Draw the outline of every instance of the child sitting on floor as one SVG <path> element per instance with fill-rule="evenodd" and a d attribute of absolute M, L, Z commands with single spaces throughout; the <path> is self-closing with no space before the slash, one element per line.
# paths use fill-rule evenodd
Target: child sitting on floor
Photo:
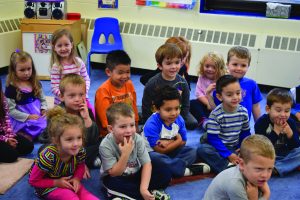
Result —
<path fill-rule="evenodd" d="M 251 135 L 244 139 L 241 145 L 240 152 L 240 160 L 239 165 L 225 170 L 216 176 L 211 183 L 205 193 L 203 200 L 235 199 L 238 200 L 269 200 L 270 196 L 270 189 L 267 182 L 270 179 L 274 165 L 275 156 L 275 152 L 273 146 L 269 140 L 265 137 L 261 135 Z"/>
<path fill-rule="evenodd" d="M 270 139 L 270 140 L 274 146 L 276 152 L 276 156 L 274 172 L 275 174 L 279 174 L 280 176 L 284 176 L 300 167 L 300 144 L 299 135 L 297 130 L 295 121 L 290 117 L 291 108 L 293 103 L 293 99 L 289 91 L 283 89 L 275 88 L 268 93 L 267 98 L 267 102 L 266 109 L 267 113 L 260 117 L 255 124 L 255 133 L 263 135 Z"/>
<path fill-rule="evenodd" d="M 171 179 L 171 176 L 167 169 L 162 166 L 155 166 L 151 164 L 150 158 L 146 148 L 144 139 L 138 134 L 136 134 L 135 121 L 134 113 L 131 107 L 125 103 L 114 103 L 107 110 L 108 129 L 109 133 L 103 140 L 100 145 L 99 149 L 102 162 L 101 171 L 101 175 L 103 180 L 103 184 L 111 198 L 115 196 L 127 199 L 164 200 L 169 200 L 170 196 L 157 189 L 165 189 L 168 185 Z"/>

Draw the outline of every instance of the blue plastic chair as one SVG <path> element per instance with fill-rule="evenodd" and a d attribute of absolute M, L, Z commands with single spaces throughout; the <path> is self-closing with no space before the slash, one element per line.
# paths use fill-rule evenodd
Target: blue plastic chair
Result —
<path fill-rule="evenodd" d="M 94 30 L 91 42 L 91 47 L 90 51 L 87 56 L 87 71 L 90 76 L 91 67 L 90 64 L 91 55 L 94 54 L 106 54 L 113 50 L 122 50 L 123 48 L 122 40 L 120 32 L 119 23 L 119 21 L 115 18 L 107 17 L 103 17 L 101 18 L 97 18 L 95 21 L 94 26 Z M 105 43 L 99 43 L 99 42 L 101 35 L 103 35 L 105 39 Z M 113 37 L 114 43 L 110 43 L 109 38 L 110 36 Z"/>

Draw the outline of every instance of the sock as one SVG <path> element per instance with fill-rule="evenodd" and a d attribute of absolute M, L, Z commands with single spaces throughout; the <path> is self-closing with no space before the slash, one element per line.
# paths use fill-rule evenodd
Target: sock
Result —
<path fill-rule="evenodd" d="M 188 176 L 192 175 L 192 173 L 190 169 L 189 168 L 185 168 L 184 176 Z"/>

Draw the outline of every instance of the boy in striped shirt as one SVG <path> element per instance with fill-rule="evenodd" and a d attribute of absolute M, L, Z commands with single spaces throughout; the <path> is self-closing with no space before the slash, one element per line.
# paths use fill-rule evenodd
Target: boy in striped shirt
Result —
<path fill-rule="evenodd" d="M 247 109 L 239 104 L 241 100 L 241 88 L 238 79 L 230 75 L 224 75 L 217 80 L 216 87 L 216 96 L 222 103 L 219 105 L 212 111 L 206 124 L 205 123 L 206 131 L 201 139 L 201 143 L 197 151 L 199 157 L 209 164 L 212 170 L 217 173 L 221 172 L 229 166 L 238 164 L 240 160 L 238 156 L 240 145 L 244 138 L 250 135 L 249 119 Z"/>

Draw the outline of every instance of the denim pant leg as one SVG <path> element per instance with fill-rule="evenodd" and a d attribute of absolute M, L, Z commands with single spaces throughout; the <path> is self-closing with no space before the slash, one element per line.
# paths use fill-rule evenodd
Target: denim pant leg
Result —
<path fill-rule="evenodd" d="M 168 169 L 171 173 L 172 177 L 176 178 L 177 177 L 181 177 L 183 176 L 185 171 L 186 165 L 185 161 L 182 160 L 178 158 L 172 158 L 167 155 L 158 153 L 159 152 L 151 151 L 153 152 L 149 152 L 152 164 L 159 166 L 163 166 Z"/>
<path fill-rule="evenodd" d="M 168 154 L 169 156 L 174 158 L 178 158 L 182 160 L 186 163 L 186 167 L 189 166 L 190 166 L 196 162 L 197 158 L 197 149 L 192 147 L 186 146 L 184 146 L 180 148 L 173 152 L 171 153 L 173 154 Z"/>
<path fill-rule="evenodd" d="M 109 176 L 109 175 L 103 178 L 103 183 L 106 188 L 126 195 L 132 198 L 141 200 L 142 199 L 143 199 L 140 193 L 140 181 L 141 177 L 139 172 L 134 175 L 130 176 L 119 176 L 113 177 Z"/>
<path fill-rule="evenodd" d="M 290 153 L 285 156 L 277 156 L 275 162 L 275 167 L 278 172 L 280 176 L 284 176 L 288 173 L 291 172 L 299 167 L 300 167 L 300 147 L 293 149 Z"/>
<path fill-rule="evenodd" d="M 189 130 L 195 130 L 193 129 L 197 128 L 198 124 L 198 122 L 194 116 L 189 112 L 184 115 L 182 115 L 183 118 L 185 122 L 186 128 Z"/>
<path fill-rule="evenodd" d="M 229 163 L 228 159 L 227 158 L 223 158 L 214 147 L 206 143 L 202 144 L 201 143 L 197 150 L 198 157 L 205 161 L 211 168 L 215 173 L 219 173 L 225 169 L 226 169 Z"/>
<path fill-rule="evenodd" d="M 152 170 L 151 179 L 149 185 L 149 190 L 159 189 L 163 189 L 167 188 L 172 178 L 172 174 L 169 168 L 162 162 L 157 159 L 152 161 L 151 160 L 152 166 Z"/>

